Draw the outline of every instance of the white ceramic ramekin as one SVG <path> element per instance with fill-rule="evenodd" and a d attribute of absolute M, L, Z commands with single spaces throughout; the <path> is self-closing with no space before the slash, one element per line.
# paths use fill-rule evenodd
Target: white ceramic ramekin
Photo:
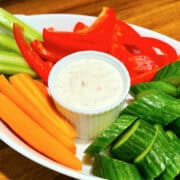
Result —
<path fill-rule="evenodd" d="M 124 104 L 126 98 L 128 94 L 130 86 L 130 80 L 128 72 L 123 64 L 118 60 L 114 57 L 108 54 L 100 52 L 94 51 L 81 51 L 69 55 L 63 58 L 54 65 L 51 71 L 49 76 L 48 83 L 49 92 L 53 99 L 56 107 L 60 113 L 61 113 L 72 123 L 76 130 L 80 139 L 93 139 L 117 118 Z M 71 63 L 73 61 L 77 61 L 82 59 L 96 59 L 108 62 L 109 63 L 115 67 L 121 74 L 124 83 L 123 90 L 121 97 L 111 104 L 103 108 L 87 110 L 85 111 L 72 106 L 61 101 L 60 97 L 58 97 L 53 85 L 56 78 L 57 74 L 61 72 L 62 69 L 65 68 L 67 64 Z"/>

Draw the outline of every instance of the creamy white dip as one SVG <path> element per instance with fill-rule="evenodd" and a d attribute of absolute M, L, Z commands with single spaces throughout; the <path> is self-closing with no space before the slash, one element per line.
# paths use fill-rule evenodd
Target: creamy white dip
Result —
<path fill-rule="evenodd" d="M 120 97 L 123 91 L 123 80 L 119 71 L 112 65 L 107 62 L 100 60 L 92 59 L 84 60 L 80 60 L 72 62 L 66 65 L 63 70 L 59 72 L 59 73 L 54 81 L 54 89 L 57 95 L 65 105 L 70 105 L 79 109 L 84 110 L 97 109 L 105 107 L 112 104 Z"/>

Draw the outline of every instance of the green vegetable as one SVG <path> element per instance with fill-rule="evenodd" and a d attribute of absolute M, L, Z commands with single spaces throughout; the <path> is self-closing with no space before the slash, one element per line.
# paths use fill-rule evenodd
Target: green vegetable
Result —
<path fill-rule="evenodd" d="M 13 37 L 4 33 L 0 32 L 0 49 L 8 50 L 16 53 L 20 54 L 20 52 L 15 40 L 14 41 Z"/>
<path fill-rule="evenodd" d="M 127 106 L 122 112 L 122 113 L 129 114 L 137 116 L 141 119 L 153 124 L 158 123 L 164 125 L 166 125 L 170 123 L 179 118 L 180 118 L 180 101 L 177 99 L 165 93 L 161 92 L 153 92 L 155 93 L 148 94 L 139 99 L 134 101 Z"/>
<path fill-rule="evenodd" d="M 26 62 L 23 57 L 15 53 L 4 51 L 0 51 L 0 73 L 8 75 L 12 75 L 14 74 L 23 72 L 28 74 L 33 77 L 37 77 L 37 75 Z"/>
<path fill-rule="evenodd" d="M 122 115 L 107 128 L 98 136 L 96 138 L 88 147 L 85 151 L 86 154 L 93 155 L 98 153 L 104 150 L 120 135 L 130 126 L 131 126 L 133 122 L 137 119 L 137 117 L 129 115 Z"/>
<path fill-rule="evenodd" d="M 110 157 L 102 155 L 101 156 L 100 154 L 95 156 L 95 160 L 93 164 L 93 174 L 100 177 L 112 180 L 138 180 L 142 179 L 135 165 L 118 160 L 114 159 L 113 159 Z"/>
<path fill-rule="evenodd" d="M 2 26 L 5 30 L 10 32 L 11 34 L 13 30 L 13 23 L 16 23 L 20 25 L 24 28 L 25 37 L 30 41 L 35 40 L 33 39 L 37 39 L 42 40 L 42 36 L 41 35 L 38 31 L 31 27 L 29 25 L 22 21 L 18 18 L 5 10 L 2 8 L 0 8 L 0 26 Z"/>
<path fill-rule="evenodd" d="M 179 173 L 180 175 L 180 139 L 171 131 L 167 131 L 166 134 L 168 135 L 169 139 L 169 143 L 171 143 L 171 147 L 173 148 L 172 151 L 174 152 L 170 160 L 170 162 L 166 167 L 165 171 L 162 173 L 158 179 L 165 180 L 173 180 Z"/>
<path fill-rule="evenodd" d="M 37 77 L 37 75 L 32 69 L 23 67 L 21 66 L 14 66 L 2 64 L 0 64 L 0 73 L 7 75 L 11 75 L 19 73 L 26 73 L 30 75 L 32 77 Z"/>
<path fill-rule="evenodd" d="M 114 145 L 111 150 L 112 155 L 117 158 L 121 160 L 127 161 L 131 161 L 144 151 L 147 146 L 151 143 L 154 137 L 155 133 L 155 128 L 150 124 L 142 120 L 137 120 L 131 127 L 131 128 L 127 131 L 121 136 L 118 139 Z"/>
<path fill-rule="evenodd" d="M 175 62 L 166 66 L 159 71 L 156 75 L 154 79 L 156 81 L 158 80 L 165 81 L 177 86 L 180 86 L 180 60 L 179 60 Z"/>
<path fill-rule="evenodd" d="M 140 171 L 143 175 L 145 179 L 153 179 L 158 177 L 165 169 L 167 164 L 170 162 L 170 158 L 168 153 L 166 153 L 170 150 L 168 141 L 167 137 L 164 136 L 163 129 L 162 130 L 161 126 L 155 125 L 156 132 L 154 137 L 152 141 L 146 149 L 138 156 L 136 158 L 134 161 Z"/>
<path fill-rule="evenodd" d="M 131 87 L 130 91 L 131 95 L 135 96 L 136 99 L 140 98 L 147 94 L 152 93 L 157 91 L 166 93 L 173 96 L 177 97 L 179 95 L 178 92 L 177 88 L 171 84 L 166 82 L 160 81 L 154 81 L 152 82 L 147 82 L 138 84 Z"/>
<path fill-rule="evenodd" d="M 174 121 L 170 124 L 169 124 L 167 128 L 173 130 L 174 133 L 178 136 L 180 136 L 180 118 Z"/>

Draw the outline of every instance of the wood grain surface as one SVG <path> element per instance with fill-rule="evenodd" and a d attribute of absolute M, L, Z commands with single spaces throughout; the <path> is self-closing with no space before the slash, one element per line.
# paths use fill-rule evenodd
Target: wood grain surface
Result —
<path fill-rule="evenodd" d="M 103 6 L 109 6 L 113 7 L 116 11 L 119 18 L 127 22 L 151 29 L 171 37 L 179 41 L 180 39 L 180 0 L 151 0 L 153 1 L 145 0 L 80 0 L 5 0 L 3 1 L 1 0 L 0 6 L 12 13 L 19 14 L 25 14 L 32 15 L 30 14 L 55 13 L 66 13 L 79 14 L 92 15 L 97 16 L 101 10 Z M 8 179 L 17 180 L 61 180 L 72 179 L 70 178 L 59 174 L 43 167 L 27 159 L 16 152 L 0 141 L 0 180 L 4 180 Z"/>

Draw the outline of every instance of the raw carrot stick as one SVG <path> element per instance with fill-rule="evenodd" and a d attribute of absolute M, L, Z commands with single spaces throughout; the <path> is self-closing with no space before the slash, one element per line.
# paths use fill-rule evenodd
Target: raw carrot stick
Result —
<path fill-rule="evenodd" d="M 54 112 L 49 105 L 46 99 L 41 92 L 33 82 L 33 79 L 29 76 L 25 74 L 20 73 L 12 76 L 9 79 L 11 84 L 25 97 L 40 111 L 48 118 L 53 120 L 54 122 L 61 130 L 64 134 L 71 138 L 73 138 L 78 135 L 77 134 L 71 125 L 66 121 L 60 117 L 55 113 Z"/>
<path fill-rule="evenodd" d="M 45 117 L 30 103 L 13 87 L 5 77 L 4 75 L 0 75 L 0 92 L 1 92 L 5 95 L 12 101 L 21 109 L 28 115 L 45 130 L 51 135 L 64 145 L 70 150 L 74 153 L 76 152 L 76 147 L 72 139 L 69 138 L 62 133 L 61 133 L 59 129 Z"/>
<path fill-rule="evenodd" d="M 62 116 L 59 112 L 59 110 L 58 112 L 54 104 L 52 99 L 49 94 L 46 86 L 42 81 L 36 80 L 34 78 L 34 82 L 41 92 L 42 93 L 43 93 L 45 97 L 47 102 L 53 111 L 59 116 L 63 119 L 65 120 L 65 117 Z"/>
<path fill-rule="evenodd" d="M 2 93 L 0 93 L 0 118 L 19 136 L 28 144 L 36 150 L 50 158 L 64 165 L 77 170 L 81 170 L 82 166 L 82 164 L 80 160 L 70 151 L 45 131 L 26 114 L 14 103 Z"/>
<path fill-rule="evenodd" d="M 49 96 L 46 85 L 42 82 L 39 80 L 34 80 L 36 79 L 33 80 L 35 84 L 39 89 L 44 96 L 45 97 L 49 97 Z"/>

